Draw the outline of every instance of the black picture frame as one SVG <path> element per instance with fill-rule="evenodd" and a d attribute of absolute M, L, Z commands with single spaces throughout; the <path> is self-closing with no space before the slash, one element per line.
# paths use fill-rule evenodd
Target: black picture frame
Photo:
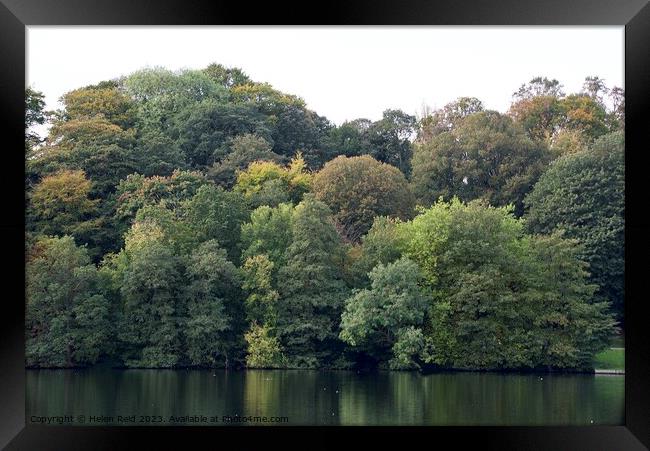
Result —
<path fill-rule="evenodd" d="M 0 182 L 3 192 L 1 223 L 5 264 L 13 272 L 7 273 L 2 306 L 0 389 L 0 445 L 12 449 L 117 449 L 137 447 L 138 439 L 145 439 L 148 448 L 182 448 L 195 441 L 187 435 L 199 435 L 211 448 L 226 446 L 226 439 L 237 448 L 260 448 L 275 445 L 305 449 L 344 447 L 352 438 L 365 440 L 363 448 L 377 446 L 438 446 L 446 442 L 461 449 L 467 446 L 500 449 L 632 450 L 650 448 L 650 339 L 643 308 L 647 258 L 649 220 L 643 217 L 645 201 L 643 156 L 645 152 L 650 76 L 647 45 L 650 41 L 650 6 L 646 0 L 567 0 L 443 1 L 412 0 L 399 2 L 379 1 L 333 2 L 285 7 L 274 2 L 252 6 L 245 2 L 161 0 L 56 0 L 0 0 L 0 106 L 4 170 Z M 626 157 L 626 301 L 625 310 L 626 330 L 625 426 L 612 427 L 410 427 L 406 428 L 334 427 L 231 428 L 173 427 L 156 428 L 43 426 L 25 425 L 24 310 L 24 201 L 23 180 L 24 156 L 20 152 L 24 139 L 25 29 L 29 25 L 180 25 L 269 24 L 334 25 L 625 25 Z"/>

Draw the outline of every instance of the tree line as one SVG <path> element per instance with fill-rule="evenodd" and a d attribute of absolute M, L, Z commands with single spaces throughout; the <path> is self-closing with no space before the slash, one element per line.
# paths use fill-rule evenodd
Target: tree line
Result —
<path fill-rule="evenodd" d="M 587 77 L 582 92 L 565 95 L 559 81 L 538 77 L 521 86 L 506 114 L 486 109 L 478 98 L 462 98 L 418 117 L 388 109 L 378 121 L 359 119 L 335 125 L 307 108 L 304 100 L 250 79 L 242 70 L 213 64 L 202 70 L 143 69 L 127 76 L 70 91 L 61 98 L 62 110 L 45 112 L 43 93 L 26 89 L 26 365 L 36 367 L 75 367 L 104 362 L 127 367 L 325 368 L 590 369 L 593 355 L 606 347 L 610 336 L 622 325 L 624 289 L 624 97 L 621 88 L 608 89 L 598 77 Z M 35 124 L 50 124 L 46 139 L 33 132 Z"/>

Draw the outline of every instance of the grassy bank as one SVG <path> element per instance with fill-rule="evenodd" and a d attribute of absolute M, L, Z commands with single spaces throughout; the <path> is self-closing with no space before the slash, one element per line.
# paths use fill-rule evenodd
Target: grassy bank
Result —
<path fill-rule="evenodd" d="M 594 358 L 594 369 L 600 369 L 624 370 L 624 360 L 625 352 L 624 348 L 611 348 L 598 353 Z"/>

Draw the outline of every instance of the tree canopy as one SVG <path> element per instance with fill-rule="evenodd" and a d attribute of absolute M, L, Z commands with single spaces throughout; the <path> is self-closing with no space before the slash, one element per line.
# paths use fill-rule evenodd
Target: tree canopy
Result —
<path fill-rule="evenodd" d="M 465 96 L 418 117 L 397 109 L 385 109 L 379 119 L 356 118 L 337 125 L 307 107 L 306 100 L 249 77 L 242 69 L 214 63 L 198 71 L 149 68 L 64 93 L 59 111 L 45 111 L 45 96 L 33 87 L 26 89 L 25 145 L 26 231 L 26 365 L 36 367 L 74 367 L 108 364 L 119 367 L 174 368 L 344 368 L 512 370 L 590 370 L 594 356 L 623 322 L 624 284 L 624 91 L 590 75 L 580 91 L 565 93 L 560 81 L 538 76 L 517 90 L 508 113 L 487 110 L 480 99 Z"/>

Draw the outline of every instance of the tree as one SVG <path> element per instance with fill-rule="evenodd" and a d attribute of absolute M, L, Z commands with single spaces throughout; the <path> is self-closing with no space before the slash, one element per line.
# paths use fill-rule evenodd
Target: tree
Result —
<path fill-rule="evenodd" d="M 117 203 L 115 215 L 124 224 L 130 225 L 138 210 L 147 205 L 155 205 L 162 203 L 166 208 L 174 209 L 180 206 L 183 201 L 191 199 L 201 187 L 210 183 L 201 172 L 176 170 L 169 176 L 156 176 L 146 177 L 140 174 L 131 174 L 121 181 L 117 187 L 116 196 Z"/>
<path fill-rule="evenodd" d="M 248 332 L 244 336 L 248 346 L 247 350 L 246 365 L 249 368 L 280 368 L 284 366 L 285 358 L 282 352 L 278 338 L 270 334 L 268 327 L 253 324 Z"/>
<path fill-rule="evenodd" d="M 311 196 L 307 196 L 295 209 L 293 217 L 292 242 L 287 250 L 287 264 L 279 269 L 278 284 L 280 295 L 278 310 L 277 335 L 287 356 L 289 367 L 306 367 L 313 368 L 331 365 L 336 358 L 341 345 L 338 339 L 340 315 L 347 290 L 342 279 L 341 268 L 343 251 L 339 237 L 329 217 L 330 213 L 326 205 L 316 200 Z"/>
<path fill-rule="evenodd" d="M 28 217 L 27 230 L 32 233 L 46 235 L 72 235 L 78 243 L 90 245 L 88 252 L 95 261 L 103 254 L 103 230 L 106 226 L 103 219 L 100 215 L 99 200 L 91 198 L 92 184 L 85 176 L 83 171 L 61 170 L 43 178 L 30 193 L 29 198 L 30 202 L 27 212 Z"/>
<path fill-rule="evenodd" d="M 408 177 L 411 171 L 410 162 L 412 153 L 410 139 L 415 130 L 416 121 L 415 117 L 407 114 L 399 110 L 385 110 L 382 119 L 372 124 L 367 131 L 369 147 L 371 156 L 380 161 L 394 166 L 401 170 Z"/>
<path fill-rule="evenodd" d="M 614 131 L 617 130 L 625 130 L 625 93 L 623 89 L 619 87 L 614 87 L 610 92 L 610 97 L 613 107 L 610 117 L 610 129 Z"/>
<path fill-rule="evenodd" d="M 383 216 L 379 216 L 374 219 L 372 226 L 366 235 L 361 238 L 360 255 L 354 263 L 353 272 L 356 272 L 357 280 L 361 286 L 365 287 L 369 284 L 368 273 L 379 264 L 387 265 L 393 263 L 401 257 L 403 248 L 403 238 L 398 229 L 399 220 Z"/>
<path fill-rule="evenodd" d="M 109 312 L 109 303 L 99 290 L 97 270 L 91 262 L 85 248 L 76 246 L 71 236 L 62 237 L 40 237 L 28 251 L 26 269 L 26 362 L 27 366 L 46 367 L 70 367 L 88 365 L 97 362 L 111 347 L 107 345 L 112 337 Z"/>
<path fill-rule="evenodd" d="M 517 100 L 531 99 L 532 97 L 547 96 L 558 98 L 564 96 L 562 89 L 563 86 L 555 78 L 550 80 L 546 77 L 541 77 L 539 76 L 532 79 L 527 83 L 522 85 L 512 96 Z"/>
<path fill-rule="evenodd" d="M 332 209 L 334 218 L 343 236 L 353 242 L 357 242 L 370 228 L 375 217 L 379 215 L 397 217 L 404 219 L 410 217 L 414 204 L 414 200 L 405 177 L 397 168 L 380 162 L 369 156 L 351 157 L 340 156 L 326 164 L 324 168 L 314 176 L 313 189 L 316 198 L 324 202 Z"/>
<path fill-rule="evenodd" d="M 622 132 L 615 132 L 599 139 L 587 150 L 559 158 L 540 179 L 526 199 L 527 212 L 526 219 L 527 228 L 532 232 L 548 234 L 557 230 L 563 230 L 566 237 L 579 240 L 585 247 L 581 256 L 589 265 L 590 279 L 599 286 L 598 298 L 610 300 L 619 320 L 623 321 L 624 281 L 624 137 Z"/>
<path fill-rule="evenodd" d="M 231 88 L 251 83 L 252 82 L 248 76 L 239 68 L 227 68 L 220 64 L 212 63 L 202 71 L 205 73 L 216 82 L 226 88 Z"/>
<path fill-rule="evenodd" d="M 202 185 L 193 197 L 183 203 L 182 208 L 183 219 L 186 224 L 193 238 L 197 242 L 216 240 L 227 252 L 230 260 L 238 263 L 240 256 L 239 246 L 241 226 L 249 217 L 249 210 L 241 193 L 227 191 L 213 185 Z"/>
<path fill-rule="evenodd" d="M 291 245 L 294 212 L 294 208 L 291 204 L 283 203 L 276 207 L 262 206 L 254 210 L 250 216 L 250 221 L 241 226 L 241 241 L 242 255 L 244 259 L 253 258 L 262 254 L 272 262 L 271 273 L 274 281 L 276 280 L 277 270 L 286 265 L 286 250 Z"/>
<path fill-rule="evenodd" d="M 478 99 L 473 97 L 460 97 L 455 101 L 449 103 L 442 108 L 430 114 L 426 114 L 420 121 L 418 125 L 417 142 L 427 142 L 436 135 L 453 129 L 461 120 L 470 115 L 479 112 L 484 111 L 483 103 Z"/>
<path fill-rule="evenodd" d="M 228 368 L 242 358 L 243 344 L 240 336 L 242 332 L 243 318 L 241 283 L 241 277 L 239 271 L 227 258 L 225 250 L 221 248 L 215 239 L 203 243 L 192 252 L 187 267 L 188 286 L 184 296 L 187 310 L 187 322 L 184 328 L 187 338 L 187 353 L 191 364 L 210 367 L 221 366 Z"/>
<path fill-rule="evenodd" d="M 578 151 L 612 128 L 618 128 L 617 112 L 608 113 L 604 101 L 604 96 L 608 91 L 603 80 L 597 77 L 586 77 L 582 92 L 565 96 L 557 80 L 550 80 L 538 76 L 513 95 L 514 101 L 509 111 L 510 116 L 523 127 L 531 139 L 545 142 L 557 156 Z"/>
<path fill-rule="evenodd" d="M 347 121 L 339 126 L 332 127 L 328 134 L 326 146 L 328 150 L 327 157 L 327 161 L 335 157 L 341 155 L 349 157 L 370 154 L 371 150 L 368 140 L 367 132 L 372 122 L 367 119 L 358 119 L 351 121 Z"/>
<path fill-rule="evenodd" d="M 135 102 L 137 106 L 136 111 L 138 127 L 145 134 L 167 133 L 179 113 L 193 109 L 204 100 L 214 100 L 218 102 L 224 102 L 228 96 L 228 91 L 207 74 L 197 70 L 186 70 L 175 73 L 162 68 L 151 68 L 137 71 L 125 78 L 122 83 L 126 92 Z"/>
<path fill-rule="evenodd" d="M 426 324 L 423 328 L 424 346 L 421 356 L 424 362 L 445 367 L 477 369 L 532 368 L 590 368 L 594 354 L 607 346 L 608 337 L 614 330 L 612 317 L 605 313 L 606 303 L 590 301 L 595 287 L 588 282 L 584 263 L 577 257 L 579 250 L 575 243 L 558 237 L 530 237 L 525 234 L 523 221 L 514 217 L 510 209 L 489 207 L 482 200 L 464 204 L 454 198 L 451 203 L 437 203 L 409 222 L 397 225 L 404 237 L 403 254 L 418 264 L 432 301 Z"/>
<path fill-rule="evenodd" d="M 234 190 L 243 194 L 253 208 L 263 205 L 275 206 L 287 202 L 298 203 L 310 188 L 312 180 L 312 175 L 306 171 L 306 164 L 301 154 L 297 154 L 292 160 L 289 167 L 284 167 L 272 162 L 252 162 L 246 170 L 237 173 L 237 180 Z"/>
<path fill-rule="evenodd" d="M 218 184 L 228 189 L 232 187 L 236 180 L 236 175 L 238 171 L 245 171 L 250 164 L 257 161 L 265 161 L 279 163 L 282 161 L 282 157 L 272 152 L 270 143 L 263 138 L 252 134 L 243 134 L 230 139 L 228 146 L 229 150 L 227 154 L 221 161 L 214 163 L 212 167 L 208 170 L 208 177 Z"/>
<path fill-rule="evenodd" d="M 31 194 L 31 211 L 33 215 L 31 224 L 37 232 L 47 235 L 83 235 L 84 230 L 94 227 L 91 219 L 96 213 L 98 201 L 90 198 L 91 188 L 92 183 L 86 178 L 83 171 L 62 170 L 42 179 L 40 183 L 36 186 Z"/>
<path fill-rule="evenodd" d="M 377 265 L 370 273 L 371 288 L 356 291 L 353 296 L 347 299 L 341 321 L 341 339 L 358 349 L 363 350 L 379 362 L 386 364 L 390 361 L 390 367 L 394 369 L 403 369 L 417 367 L 417 364 L 410 358 L 420 353 L 421 349 L 414 349 L 412 353 L 408 352 L 406 344 L 413 342 L 413 331 L 407 331 L 408 327 L 419 328 L 423 322 L 429 305 L 420 287 L 421 277 L 418 265 L 406 258 L 401 258 L 393 263 Z"/>
<path fill-rule="evenodd" d="M 63 95 L 61 99 L 65 109 L 61 114 L 67 121 L 88 119 L 99 117 L 106 119 L 109 123 L 113 124 L 123 129 L 129 129 L 135 125 L 135 106 L 133 100 L 115 86 L 91 86 L 73 90 Z"/>
<path fill-rule="evenodd" d="M 274 280 L 273 276 L 274 268 L 274 264 L 264 253 L 247 258 L 242 267 L 244 277 L 243 288 L 249 293 L 245 303 L 246 317 L 249 322 L 271 327 L 275 327 L 277 320 L 277 302 L 279 298 L 278 291 L 274 289 Z"/>
<path fill-rule="evenodd" d="M 502 206 L 514 203 L 517 215 L 523 214 L 523 198 L 544 170 L 551 157 L 549 151 L 543 144 L 531 141 L 525 134 L 523 130 L 508 117 L 494 111 L 484 111 L 467 116 L 460 124 L 448 132 L 444 132 L 436 136 L 430 141 L 416 146 L 413 161 L 412 189 L 419 203 L 429 205 L 442 196 L 446 199 L 457 196 L 464 201 L 483 198 L 493 205 Z"/>
<path fill-rule="evenodd" d="M 246 316 L 250 324 L 249 330 L 245 335 L 245 339 L 248 345 L 246 363 L 248 367 L 259 368 L 273 368 L 282 366 L 286 363 L 279 340 L 275 332 L 278 316 L 278 307 L 279 293 L 274 287 L 274 264 L 264 253 L 248 258 L 243 265 L 244 281 L 243 287 L 249 293 L 245 303 Z"/>
<path fill-rule="evenodd" d="M 143 221 L 134 223 L 126 238 L 126 244 L 117 261 L 116 269 L 122 303 L 119 318 L 119 334 L 121 356 L 126 366 L 133 367 L 175 367 L 183 361 L 182 337 L 181 329 L 184 325 L 186 310 L 181 300 L 180 289 L 184 286 L 182 263 L 161 227 L 153 221 Z"/>
<path fill-rule="evenodd" d="M 562 100 L 556 96 L 550 95 L 541 95 L 522 99 L 511 105 L 509 112 L 513 119 L 522 126 L 531 139 L 543 141 L 550 145 L 561 129 L 564 121 L 564 111 Z"/>
<path fill-rule="evenodd" d="M 271 142 L 271 125 L 267 118 L 253 107 L 248 105 L 225 103 L 212 99 L 208 99 L 179 112 L 175 117 L 169 131 L 170 135 L 178 144 L 192 168 L 202 168 L 210 166 L 226 157 L 230 140 L 238 135 L 249 134 L 255 134 L 266 140 Z"/>
<path fill-rule="evenodd" d="M 26 134 L 25 143 L 25 149 L 26 153 L 43 141 L 40 136 L 31 129 L 36 125 L 42 125 L 46 122 L 48 115 L 45 111 L 45 102 L 43 93 L 28 87 L 25 91 L 25 105 L 26 109 L 25 118 L 25 130 Z"/>

